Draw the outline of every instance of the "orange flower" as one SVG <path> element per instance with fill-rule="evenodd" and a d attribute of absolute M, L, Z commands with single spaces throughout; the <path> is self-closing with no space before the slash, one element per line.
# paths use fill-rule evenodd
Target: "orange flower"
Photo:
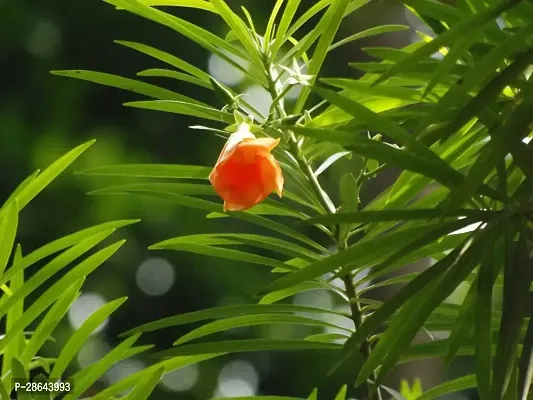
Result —
<path fill-rule="evenodd" d="M 209 177 L 210 181 L 218 195 L 224 200 L 224 211 L 235 211 L 248 209 L 264 200 L 274 190 L 281 198 L 284 181 L 279 164 L 271 154 L 271 150 L 278 145 L 280 139 L 266 138 L 256 138 L 249 130 L 249 125 L 242 123 L 237 131 L 230 136 L 222 151 L 214 168 Z"/>

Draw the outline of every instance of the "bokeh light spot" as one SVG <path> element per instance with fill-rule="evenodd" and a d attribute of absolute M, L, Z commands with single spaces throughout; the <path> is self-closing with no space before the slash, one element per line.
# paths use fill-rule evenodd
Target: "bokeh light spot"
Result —
<path fill-rule="evenodd" d="M 234 86 L 242 82 L 244 78 L 244 73 L 224 59 L 214 54 L 208 58 L 208 68 L 210 75 L 221 82 L 229 86 Z M 249 67 L 249 62 L 231 54 L 225 53 L 229 58 L 245 69 Z"/>
<path fill-rule="evenodd" d="M 94 312 L 107 303 L 100 295 L 93 293 L 87 293 L 81 295 L 72 305 L 68 312 L 68 318 L 71 325 L 74 329 L 78 329 L 90 316 Z M 92 332 L 93 335 L 102 331 L 109 321 L 106 320 Z"/>
<path fill-rule="evenodd" d="M 165 294 L 173 286 L 175 279 L 175 275 L 173 266 L 168 261 L 163 258 L 150 258 L 143 262 L 139 267 L 136 274 L 136 282 L 141 291 L 150 296 L 159 296 Z"/>
<path fill-rule="evenodd" d="M 254 396 L 257 391 L 259 380 L 258 374 L 253 365 L 248 362 L 241 360 L 237 360 L 226 364 L 219 374 L 218 385 L 216 392 L 215 397 L 233 397 Z"/>
<path fill-rule="evenodd" d="M 161 385 L 165 388 L 170 391 L 181 392 L 188 391 L 193 388 L 197 381 L 199 376 L 199 370 L 198 365 L 193 364 L 164 374 L 161 380 Z"/>

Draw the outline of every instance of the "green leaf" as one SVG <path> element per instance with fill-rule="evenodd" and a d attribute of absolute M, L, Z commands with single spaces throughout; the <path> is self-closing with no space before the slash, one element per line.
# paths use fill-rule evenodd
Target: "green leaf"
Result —
<path fill-rule="evenodd" d="M 88 148 L 96 141 L 92 140 L 73 149 L 61 157 L 48 167 L 41 173 L 36 176 L 33 180 L 29 181 L 27 186 L 20 190 L 17 197 L 16 196 L 18 211 L 20 211 L 38 194 L 73 162 Z M 3 217 L 11 203 L 5 203 L 0 210 L 0 217 Z"/>
<path fill-rule="evenodd" d="M 3 274 L 8 263 L 14 243 L 17 230 L 18 222 L 17 201 L 15 200 L 7 207 L 4 215 L 0 219 L 0 276 Z"/>
<path fill-rule="evenodd" d="M 516 246 L 511 245 L 514 234 L 508 234 L 507 249 L 508 258 L 504 270 L 503 309 L 496 352 L 493 365 L 493 379 L 491 389 L 491 397 L 503 398 L 508 388 L 515 365 L 521 335 L 520 331 L 523 320 L 527 312 L 526 306 L 530 297 L 529 289 L 532 278 L 529 257 L 531 250 L 523 233 L 522 233 Z M 510 259 L 513 254 L 514 261 Z"/>
<path fill-rule="evenodd" d="M 357 212 L 340 212 L 335 214 L 318 216 L 310 218 L 305 222 L 312 223 L 330 223 L 334 224 L 343 223 L 363 223 L 393 221 L 405 221 L 428 220 L 438 219 L 444 217 L 454 218 L 459 217 L 467 217 L 471 221 L 489 221 L 501 217 L 502 213 L 498 211 L 484 211 L 468 209 L 459 209 L 444 215 L 445 210 L 433 208 L 434 209 L 414 209 L 392 210 L 385 210 L 381 211 L 375 210 L 365 210 Z"/>
<path fill-rule="evenodd" d="M 344 175 L 340 178 L 339 185 L 339 190 L 340 204 L 339 211 L 343 213 L 358 212 L 360 200 L 359 196 L 360 188 L 356 178 L 353 174 L 349 173 Z M 339 230 L 338 239 L 339 243 L 344 243 L 353 227 L 352 224 L 341 223 L 339 226 Z"/>
<path fill-rule="evenodd" d="M 316 351 L 323 350 L 339 350 L 342 346 L 338 344 L 293 339 L 289 340 L 259 339 L 246 339 L 240 340 L 223 341 L 184 345 L 180 346 L 154 354 L 155 358 L 164 358 L 177 356 L 205 354 L 225 352 L 231 353 L 259 351 L 286 350 L 290 351 L 303 350 L 312 350 Z"/>
<path fill-rule="evenodd" d="M 481 261 L 477 281 L 477 292 L 475 298 L 474 331 L 475 344 L 476 378 L 480 400 L 486 400 L 490 398 L 492 355 L 492 337 L 491 333 L 493 305 L 492 290 L 493 285 L 498 273 L 499 263 L 493 258 L 497 255 L 497 251 L 503 253 L 503 247 L 497 247 L 493 236 L 491 235 L 487 241 L 487 245 L 485 254 Z"/>
<path fill-rule="evenodd" d="M 284 314 L 261 314 L 257 315 L 253 315 L 232 317 L 215 321 L 204 325 L 188 333 L 181 337 L 172 344 L 175 346 L 216 333 L 225 331 L 236 328 L 254 326 L 266 324 L 297 324 L 339 329 L 346 332 L 351 332 L 351 330 L 340 326 L 315 319 L 300 316 Z"/>
<path fill-rule="evenodd" d="M 383 116 L 370 110 L 370 109 L 347 97 L 330 90 L 318 87 L 312 87 L 321 97 L 349 113 L 380 133 L 388 136 L 398 143 L 407 147 L 413 154 L 430 163 L 435 164 L 433 168 L 447 169 L 449 174 L 453 169 L 434 153 L 415 139 L 407 130 Z M 379 142 L 367 140 L 376 144 Z"/>
<path fill-rule="evenodd" d="M 131 329 L 120 335 L 122 337 L 134 334 L 141 333 L 150 332 L 170 327 L 218 318 L 233 317 L 241 315 L 263 314 L 303 312 L 308 313 L 321 313 L 337 315 L 343 315 L 327 309 L 287 304 L 243 304 L 239 305 L 224 306 L 206 309 L 178 315 L 151 322 Z"/>
<path fill-rule="evenodd" d="M 519 361 L 518 393 L 518 399 L 522 400 L 526 400 L 530 389 L 533 375 L 533 319 L 530 318 L 527 328 L 526 334 L 524 339 L 523 346 Z"/>
<path fill-rule="evenodd" d="M 447 350 L 444 362 L 447 367 L 449 367 L 451 362 L 463 344 L 469 336 L 472 330 L 472 321 L 475 316 L 477 301 L 476 294 L 477 296 L 477 283 L 474 283 L 470 288 L 462 304 L 458 315 L 450 333 L 449 342 L 449 346 Z M 490 319 L 489 324 L 488 334 L 491 335 L 490 324 Z M 488 349 L 490 355 L 490 346 Z"/>
<path fill-rule="evenodd" d="M 205 72 L 191 64 L 175 56 L 144 44 L 127 41 L 122 41 L 116 40 L 115 43 L 131 48 L 156 59 L 188 73 L 195 77 L 200 81 L 210 86 L 209 75 Z M 201 1 L 204 3 L 210 6 L 209 3 Z"/>
<path fill-rule="evenodd" d="M 336 394 L 335 400 L 346 400 L 347 390 L 347 385 L 343 385 L 337 395 Z"/>
<path fill-rule="evenodd" d="M 253 38 L 245 24 L 230 8 L 223 0 L 210 0 L 211 4 L 215 7 L 218 13 L 225 21 L 238 38 L 251 57 L 251 59 L 257 63 L 257 65 L 262 65 L 261 60 L 261 55 L 257 44 Z"/>
<path fill-rule="evenodd" d="M 271 50 L 273 59 L 275 58 L 282 44 L 286 41 L 285 36 L 294 16 L 295 15 L 301 0 L 288 0 L 282 15 L 272 46 Z"/>
<path fill-rule="evenodd" d="M 128 395 L 124 397 L 124 400 L 144 400 L 148 399 L 148 398 L 160 381 L 164 371 L 163 366 L 157 370 L 151 373 L 146 375 L 135 387 Z"/>
<path fill-rule="evenodd" d="M 255 81 L 262 82 L 259 78 L 250 73 L 248 69 L 244 68 L 232 58 L 228 56 L 226 52 L 237 56 L 243 59 L 247 58 L 245 54 L 229 42 L 194 24 L 182 19 L 145 5 L 135 0 L 103 0 L 106 2 L 122 8 L 130 12 L 168 27 L 172 29 L 203 47 L 212 53 L 220 57 Z"/>
<path fill-rule="evenodd" d="M 281 278 L 273 282 L 267 289 L 269 291 L 283 289 L 310 279 L 313 279 L 339 268 L 349 265 L 352 271 L 356 266 L 365 267 L 369 264 L 374 264 L 397 252 L 397 249 L 426 235 L 431 228 L 440 227 L 439 223 L 434 223 L 398 231 L 381 236 L 369 239 L 364 239 L 351 246 L 347 249 L 340 251 Z"/>
<path fill-rule="evenodd" d="M 154 85 L 128 78 L 102 72 L 82 70 L 63 70 L 61 71 L 51 71 L 52 75 L 74 78 L 129 91 L 153 98 L 164 100 L 172 100 L 185 102 L 200 105 L 204 105 L 203 103 L 188 97 Z"/>
<path fill-rule="evenodd" d="M 0 306 L 0 316 L 5 315 L 10 308 L 25 297 L 43 284 L 47 280 L 77 258 L 88 251 L 114 232 L 114 229 L 109 229 L 100 233 L 90 236 L 58 256 L 44 266 L 36 273 L 16 292 L 4 302 Z"/>
<path fill-rule="evenodd" d="M 100 392 L 91 398 L 91 400 L 108 400 L 114 396 L 116 396 L 134 386 L 142 379 L 149 374 L 153 373 L 162 367 L 165 373 L 207 360 L 220 356 L 221 354 L 207 354 L 207 355 L 184 357 L 176 357 L 150 366 L 142 370 L 129 375 L 118 382 Z"/>
<path fill-rule="evenodd" d="M 475 67 L 462 76 L 462 84 L 451 87 L 439 101 L 433 111 L 423 118 L 416 130 L 413 137 L 418 137 L 419 133 L 430 125 L 438 122 L 454 108 L 459 110 L 460 119 L 451 122 L 445 129 L 447 136 L 466 123 L 476 113 L 482 110 L 490 100 L 500 95 L 501 91 L 509 82 L 514 80 L 518 74 L 526 68 L 533 56 L 533 52 L 527 52 L 518 57 L 515 62 L 511 65 L 492 81 L 487 84 L 478 95 L 467 104 L 468 98 L 467 93 L 484 84 L 498 68 L 501 68 L 502 59 L 523 47 L 530 36 L 533 28 L 528 25 L 521 30 L 519 34 L 511 36 L 507 41 L 496 47 L 479 61 Z"/>
<path fill-rule="evenodd" d="M 456 66 L 459 60 L 475 42 L 479 41 L 483 29 L 479 27 L 469 34 L 459 38 L 456 42 L 450 49 L 450 50 L 439 64 L 430 80 L 424 90 L 423 97 L 426 97 L 441 80 L 448 75 L 451 70 Z"/>
<path fill-rule="evenodd" d="M 493 20 L 505 11 L 519 3 L 521 0 L 511 0 L 506 2 L 502 2 L 482 12 L 460 22 L 455 25 L 450 29 L 439 35 L 428 43 L 404 58 L 399 62 L 395 64 L 378 79 L 376 83 L 381 82 L 399 72 L 409 70 L 410 67 L 416 64 L 421 60 L 431 55 L 436 52 L 442 47 L 447 46 L 451 46 L 461 37 L 465 37 L 471 34 L 481 26 Z"/>
<path fill-rule="evenodd" d="M 12 358 L 11 375 L 12 379 L 25 379 L 25 380 L 29 379 L 29 374 L 25 366 L 16 358 Z M 31 394 L 25 393 L 18 393 L 18 398 L 21 400 L 32 400 Z"/>
<path fill-rule="evenodd" d="M 337 153 L 336 153 L 327 158 L 315 171 L 314 173 L 317 177 L 338 160 L 343 157 L 352 153 L 348 151 L 342 151 Z"/>
<path fill-rule="evenodd" d="M 4 284 L 10 279 L 24 269 L 47 257 L 64 249 L 72 246 L 95 235 L 103 233 L 104 231 L 113 230 L 139 222 L 139 220 L 119 220 L 101 224 L 79 231 L 56 240 L 45 245 L 26 256 L 20 262 L 9 269 L 7 271 L 0 279 L 0 285 Z"/>
<path fill-rule="evenodd" d="M 233 116 L 230 114 L 205 105 L 193 104 L 189 102 L 164 100 L 159 100 L 155 101 L 139 101 L 124 103 L 125 106 L 146 109 L 173 113 L 185 115 L 195 116 L 199 118 L 212 120 L 232 124 L 234 121 Z"/>
<path fill-rule="evenodd" d="M 447 394 L 462 391 L 468 389 L 475 388 L 477 384 L 475 375 L 467 375 L 456 379 L 450 380 L 442 384 L 435 386 L 427 391 L 417 398 L 417 400 L 431 400 Z"/>
<path fill-rule="evenodd" d="M 171 249 L 177 251 L 182 251 L 219 258 L 248 263 L 261 265 L 273 268 L 291 268 L 290 266 L 281 261 L 272 258 L 261 256 L 243 251 L 192 243 L 178 243 L 174 242 L 162 248 Z"/>
<path fill-rule="evenodd" d="M 90 195 L 114 194 L 126 191 L 134 191 L 145 192 L 149 191 L 158 192 L 168 192 L 187 195 L 205 195 L 216 196 L 216 193 L 211 185 L 196 183 L 177 183 L 156 182 L 152 183 L 141 183 L 118 185 L 94 190 L 87 193 Z"/>
<path fill-rule="evenodd" d="M 187 7 L 192 8 L 199 9 L 216 13 L 216 10 L 208 1 L 204 0 L 137 0 L 142 3 L 149 6 L 166 6 Z"/>
<path fill-rule="evenodd" d="M 373 27 L 349 36 L 335 43 L 329 47 L 328 51 L 334 50 L 336 48 L 347 43 L 380 34 L 405 30 L 409 30 L 409 27 L 404 25 L 383 25 L 379 26 Z"/>
<path fill-rule="evenodd" d="M 307 74 L 312 76 L 310 83 L 312 84 L 320 70 L 327 54 L 329 48 L 338 30 L 343 19 L 348 6 L 351 2 L 350 0 L 332 0 L 330 5 L 315 29 L 320 32 L 320 38 L 316 46 L 309 64 Z M 311 91 L 310 86 L 303 86 L 294 107 L 294 113 L 298 114 L 302 110 Z M 358 2 L 361 3 L 361 1 L 356 1 L 351 4 Z M 365 4 L 367 0 L 362 3 Z"/>
<path fill-rule="evenodd" d="M 25 340 L 24 333 L 20 332 L 14 340 L 4 351 L 2 362 L 2 371 L 3 383 L 1 380 L 0 391 L 4 390 L 11 393 L 12 387 L 12 378 L 8 373 L 11 368 L 13 358 L 19 358 L 25 346 Z M 23 302 L 19 302 L 16 306 L 12 307 L 8 312 L 6 318 L 6 332 L 11 331 L 16 322 L 21 318 L 24 312 L 24 306 Z M 24 285 L 24 274 L 21 272 L 11 277 L 9 289 L 11 293 L 16 292 Z M 22 253 L 21 246 L 18 244 L 14 256 L 12 269 L 17 268 L 22 259 Z M 4 300 L 8 296 L 4 295 Z"/>
<path fill-rule="evenodd" d="M 433 153 L 431 153 L 441 161 L 437 164 L 425 158 L 420 157 L 404 150 L 396 148 L 390 145 L 375 141 L 362 136 L 356 136 L 347 132 L 337 131 L 326 129 L 306 128 L 297 126 L 292 129 L 303 135 L 341 144 L 348 148 L 352 149 L 357 154 L 406 169 L 436 180 L 448 188 L 453 189 L 461 184 L 464 178 L 464 175 L 452 168 Z M 478 187 L 480 193 L 491 197 L 500 201 L 507 201 L 506 196 L 486 185 Z"/>
<path fill-rule="evenodd" d="M 240 244 L 249 245 L 280 253 L 295 258 L 301 258 L 307 260 L 316 260 L 321 257 L 317 254 L 303 247 L 281 239 L 262 235 L 252 234 L 230 233 L 214 233 L 212 234 L 202 234 L 182 236 L 166 240 L 150 246 L 149 249 L 174 249 L 176 245 L 194 244 L 199 245 L 206 245 L 211 246 L 221 244 Z"/>
<path fill-rule="evenodd" d="M 11 331 L 6 333 L 4 337 L 0 342 L 0 350 L 6 347 L 14 338 L 17 332 L 21 331 L 33 321 L 72 285 L 72 283 L 85 278 L 89 274 L 115 253 L 122 245 L 125 241 L 120 241 L 101 250 L 87 258 L 67 273 L 59 280 L 46 290 L 26 311 L 20 319 L 16 322 Z M 19 292 L 15 293 L 0 307 L 5 308 L 11 308 L 4 306 L 20 292 L 24 294 L 17 296 L 21 299 L 25 296 L 24 289 L 30 282 L 34 282 L 36 277 L 38 280 L 43 269 L 31 277 Z M 16 304 L 18 300 L 16 300 L 11 303 Z"/>
<path fill-rule="evenodd" d="M 83 280 L 79 280 L 72 284 L 57 300 L 46 315 L 40 322 L 35 331 L 26 345 L 20 357 L 20 361 L 28 365 L 48 339 L 61 320 L 68 311 L 74 301 L 77 299 Z"/>
<path fill-rule="evenodd" d="M 136 342 L 140 335 L 135 335 L 126 339 L 117 346 L 101 359 L 88 367 L 72 376 L 71 379 L 73 380 L 72 389 L 65 397 L 65 400 L 74 400 L 78 398 L 100 377 L 113 365 L 117 362 L 132 355 L 131 352 L 131 346 Z M 147 350 L 147 346 L 143 346 L 142 351 Z"/>
<path fill-rule="evenodd" d="M 247 222 L 258 225 L 304 243 L 324 253 L 328 253 L 328 250 L 306 236 L 290 228 L 287 225 L 250 213 L 238 211 L 236 212 L 226 212 L 232 217 Z M 222 207 L 216 203 L 204 200 L 172 193 L 155 193 L 151 194 L 145 194 L 142 196 L 149 198 L 166 201 L 183 206 L 211 212 L 220 212 Z"/>
<path fill-rule="evenodd" d="M 342 297 L 342 299 L 348 302 L 348 299 L 343 292 L 337 289 L 332 285 L 328 284 L 324 282 L 319 282 L 311 281 L 309 282 L 303 282 L 300 284 L 292 286 L 288 288 L 275 291 L 269 293 L 263 296 L 259 302 L 259 304 L 272 304 L 286 298 L 302 292 L 314 290 L 328 290 Z"/>
<path fill-rule="evenodd" d="M 83 323 L 80 327 L 78 327 L 63 347 L 58 357 L 50 374 L 51 379 L 61 377 L 69 364 L 92 333 L 99 326 L 115 311 L 127 300 L 127 297 L 122 297 L 104 305 L 90 315 Z"/>
<path fill-rule="evenodd" d="M 153 69 L 148 69 L 138 72 L 136 76 L 145 77 L 162 77 L 174 79 L 180 81 L 186 82 L 208 89 L 212 90 L 212 86 L 208 83 L 202 80 L 192 76 L 188 74 L 182 73 L 176 71 L 165 69 L 151 68 Z"/>
<path fill-rule="evenodd" d="M 513 142 L 521 140 L 529 132 L 528 127 L 531 121 L 531 107 L 533 103 L 531 96 L 527 96 L 524 100 L 496 132 L 491 133 L 491 140 L 484 147 L 460 185 L 450 194 L 449 198 L 448 209 L 460 207 L 466 200 L 472 196 L 483 183 L 488 174 L 492 171 L 499 160 L 504 158 L 509 152 Z M 530 84 L 524 94 L 533 92 L 533 85 Z"/>
<path fill-rule="evenodd" d="M 420 274 L 397 292 L 393 297 L 365 319 L 363 323 L 345 344 L 342 356 L 332 369 L 331 374 L 345 366 L 355 353 L 359 353 L 359 348 L 365 339 L 372 335 L 384 321 L 403 305 L 403 310 L 407 309 L 409 303 L 413 304 L 413 298 L 418 298 L 428 285 L 433 283 L 448 269 L 449 269 L 457 258 L 460 250 L 463 246 L 460 246 L 438 262 Z M 412 308 L 413 312 L 416 308 Z"/>
<path fill-rule="evenodd" d="M 78 171 L 77 174 L 103 176 L 119 176 L 155 178 L 188 179 L 207 179 L 212 168 L 203 166 L 162 164 L 126 164 L 124 165 L 115 165 L 99 167 Z"/>

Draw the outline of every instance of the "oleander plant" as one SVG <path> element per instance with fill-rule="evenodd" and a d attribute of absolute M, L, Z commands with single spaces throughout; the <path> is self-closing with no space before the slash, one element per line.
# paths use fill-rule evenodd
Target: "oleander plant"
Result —
<path fill-rule="evenodd" d="M 148 399 L 165 372 L 232 353 L 270 351 L 324 352 L 333 355 L 322 376 L 302 397 L 260 396 L 246 398 L 270 400 L 431 399 L 469 389 L 476 390 L 480 399 L 528 399 L 533 371 L 532 281 L 533 277 L 533 85 L 533 3 L 523 0 L 403 0 L 403 5 L 426 25 L 432 34 L 417 32 L 419 40 L 401 49 L 374 47 L 367 51 L 376 61 L 351 63 L 353 74 L 343 77 L 326 77 L 322 66 L 332 50 L 367 37 L 409 29 L 401 25 L 378 26 L 341 37 L 339 29 L 346 17 L 365 7 L 372 0 L 320 0 L 307 7 L 298 0 L 275 0 L 266 27 L 259 28 L 248 11 L 223 0 L 104 0 L 119 11 L 130 13 L 175 31 L 177 40 L 190 40 L 230 64 L 249 81 L 264 88 L 271 98 L 269 112 L 258 110 L 245 96 L 186 60 L 185 54 L 170 54 L 142 42 L 116 42 L 168 66 L 141 71 L 137 76 L 167 78 L 211 92 L 224 104 L 223 108 L 138 79 L 85 70 L 52 71 L 55 75 L 80 79 L 129 91 L 146 98 L 125 106 L 190 116 L 198 120 L 197 126 L 175 128 L 184 136 L 199 129 L 224 138 L 219 157 L 211 165 L 161 164 L 121 164 L 82 170 L 80 176 L 115 177 L 118 183 L 99 188 L 99 196 L 136 196 L 205 212 L 207 218 L 244 221 L 258 233 L 244 233 L 231 229 L 175 237 L 150 245 L 151 251 L 170 250 L 254 265 L 270 270 L 272 282 L 259 293 L 255 303 L 220 306 L 167 317 L 124 331 L 121 343 L 100 360 L 66 378 L 62 373 L 92 331 L 127 300 L 121 297 L 103 306 L 78 329 L 55 359 L 39 357 L 39 350 L 77 297 L 85 278 L 121 246 L 121 240 L 80 261 L 29 307 L 24 301 L 27 295 L 116 230 L 138 221 L 120 220 L 92 227 L 57 240 L 25 256 L 15 241 L 18 211 L 90 145 L 77 147 L 40 174 L 34 174 L 21 184 L 0 210 L 0 274 L 3 290 L 0 317 L 6 319 L 6 333 L 0 342 L 2 357 L 2 398 L 12 390 L 12 378 L 27 378 L 33 368 L 46 366 L 47 375 L 38 379 L 61 378 L 74 384 L 65 399 L 82 398 L 86 389 L 117 362 L 144 352 L 151 353 L 154 363 L 95 394 L 91 399 Z M 437 357 L 447 366 L 459 355 L 473 358 L 471 372 L 428 389 L 386 386 L 385 380 L 397 365 Z M 254 325 L 287 324 L 340 328 L 322 318 L 331 313 L 346 321 L 347 328 L 302 337 L 217 339 L 219 333 Z M 345 303 L 348 313 L 289 302 L 293 295 L 318 289 L 331 291 Z M 134 345 L 143 334 L 192 323 L 197 325 L 164 350 L 153 351 L 150 345 Z M 225 38 L 177 16 L 184 7 L 218 15 L 228 26 Z M 396 170 L 393 182 L 374 198 L 362 202 L 360 196 L 375 179 Z M 51 254 L 59 254 L 25 282 L 24 270 Z M 377 288 L 395 287 L 392 297 L 379 301 L 373 294 Z M 415 272 L 405 272 L 404 266 L 428 259 L 427 267 Z M 35 332 L 25 332 L 26 326 L 49 308 Z M 308 23 L 316 24 L 303 36 L 300 31 Z M 461 290 L 460 302 L 448 301 Z M 123 184 L 124 177 L 139 182 Z M 298 89 L 296 100 L 287 95 Z"/>

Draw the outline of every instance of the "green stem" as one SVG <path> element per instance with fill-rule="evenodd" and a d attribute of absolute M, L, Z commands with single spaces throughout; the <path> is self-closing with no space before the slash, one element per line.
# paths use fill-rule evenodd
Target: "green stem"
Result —
<path fill-rule="evenodd" d="M 291 153 L 296 160 L 302 173 L 306 176 L 321 205 L 327 213 L 332 214 L 336 212 L 335 206 L 329 200 L 322 188 L 308 161 L 301 151 L 296 136 L 293 131 L 290 130 L 286 133 L 287 137 L 287 142 Z M 268 90 L 272 98 L 274 107 L 278 118 L 282 119 L 287 116 L 283 103 L 283 97 L 286 91 L 279 90 L 279 86 L 276 82 L 278 77 L 272 75 L 273 67 L 265 57 L 264 62 L 265 71 L 267 71 Z M 357 293 L 354 286 L 352 273 L 348 273 L 343 279 L 346 293 L 350 303 L 350 315 L 357 331 L 363 322 L 363 315 Z M 368 382 L 368 400 L 381 400 L 381 393 L 374 383 Z M 370 340 L 366 339 L 363 344 L 361 350 L 365 360 L 369 357 L 371 350 Z M 341 242 L 337 239 L 337 246 L 339 250 L 346 248 L 346 241 Z M 339 226 L 336 232 L 340 231 Z"/>

